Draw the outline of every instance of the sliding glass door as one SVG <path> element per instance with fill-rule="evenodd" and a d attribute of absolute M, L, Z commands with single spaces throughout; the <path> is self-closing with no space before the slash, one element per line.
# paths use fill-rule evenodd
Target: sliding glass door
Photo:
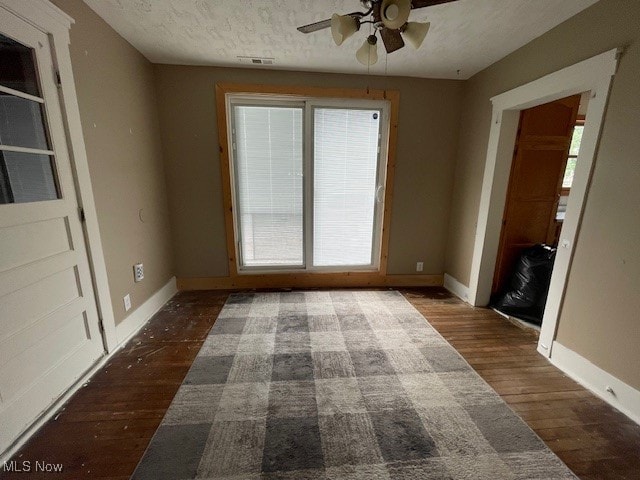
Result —
<path fill-rule="evenodd" d="M 375 270 L 379 267 L 384 184 L 386 167 L 386 143 L 387 121 L 386 102 L 339 101 L 333 102 L 308 100 L 304 102 L 270 99 L 250 99 L 244 97 L 229 100 L 232 149 L 232 173 L 234 192 L 234 214 L 239 270 L 245 272 L 283 270 L 332 271 Z"/>
<path fill-rule="evenodd" d="M 376 190 L 378 186 L 378 152 L 381 111 L 318 107 L 313 109 L 313 265 L 320 267 L 345 266 L 362 267 L 375 265 L 374 250 L 376 210 Z"/>
<path fill-rule="evenodd" d="M 303 236 L 303 129 L 303 108 L 297 107 L 236 105 L 234 109 L 234 133 L 236 205 L 236 220 L 243 267 L 304 267 Z"/>

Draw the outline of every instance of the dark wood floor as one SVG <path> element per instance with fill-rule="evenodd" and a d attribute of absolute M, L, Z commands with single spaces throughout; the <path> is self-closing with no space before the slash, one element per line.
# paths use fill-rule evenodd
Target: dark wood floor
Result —
<path fill-rule="evenodd" d="M 228 292 L 213 292 L 182 292 L 172 301 L 65 405 L 54 419 L 47 423 L 13 458 L 19 462 L 36 460 L 64 464 L 63 474 L 0 474 L 2 479 L 53 478 L 129 479 L 227 297 Z M 406 297 L 465 358 L 471 365 L 536 432 L 559 457 L 582 479 L 640 479 L 640 427 L 564 375 L 536 352 L 537 334 L 514 325 L 490 310 L 470 307 L 440 288 L 402 290 Z"/>

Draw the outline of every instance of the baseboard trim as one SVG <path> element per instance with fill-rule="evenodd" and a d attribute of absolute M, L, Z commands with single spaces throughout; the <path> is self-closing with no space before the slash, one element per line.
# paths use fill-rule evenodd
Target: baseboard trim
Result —
<path fill-rule="evenodd" d="M 445 272 L 443 286 L 449 291 L 459 298 L 469 304 L 469 291 L 468 287 L 464 285 L 456 279 Z"/>
<path fill-rule="evenodd" d="M 172 277 L 167 283 L 142 304 L 120 323 L 116 327 L 117 346 L 125 343 L 139 331 L 155 313 L 159 311 L 165 303 L 171 299 L 178 291 L 176 278 Z"/>
<path fill-rule="evenodd" d="M 640 392 L 592 363 L 580 355 L 559 343 L 554 341 L 552 347 L 550 361 L 569 376 L 599 397 L 626 415 L 640 425 Z M 613 393 L 607 392 L 607 387 L 611 387 Z"/>
<path fill-rule="evenodd" d="M 7 461 L 45 424 L 58 413 L 59 409 L 79 390 L 89 382 L 92 376 L 111 360 L 114 355 L 126 345 L 127 341 L 139 331 L 161 307 L 177 293 L 176 280 L 173 276 L 165 285 L 140 306 L 120 324 L 116 328 L 118 343 L 110 352 L 106 353 L 95 363 L 29 426 L 5 451 L 0 454 L 0 465 Z"/>
<path fill-rule="evenodd" d="M 273 288 L 312 288 L 377 287 L 404 287 L 443 286 L 443 275 L 381 275 L 376 273 L 358 272 L 356 273 L 316 273 L 312 274 L 304 273 L 296 274 L 242 275 L 231 277 L 189 277 L 177 279 L 177 287 L 179 291 L 198 290 Z"/>

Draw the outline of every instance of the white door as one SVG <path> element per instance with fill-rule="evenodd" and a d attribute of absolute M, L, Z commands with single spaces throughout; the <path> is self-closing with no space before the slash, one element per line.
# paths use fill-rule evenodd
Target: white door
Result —
<path fill-rule="evenodd" d="M 67 145 L 48 36 L 0 8 L 0 452 L 5 450 L 30 424 L 103 355 L 104 351 Z"/>

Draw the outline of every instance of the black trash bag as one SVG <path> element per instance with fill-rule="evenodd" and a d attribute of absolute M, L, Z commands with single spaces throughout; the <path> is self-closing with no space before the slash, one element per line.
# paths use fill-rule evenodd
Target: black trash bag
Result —
<path fill-rule="evenodd" d="M 491 306 L 506 314 L 526 320 L 541 325 L 557 248 L 543 244 L 539 244 L 526 249 L 522 253 L 511 278 L 507 290 L 499 295 Z"/>

